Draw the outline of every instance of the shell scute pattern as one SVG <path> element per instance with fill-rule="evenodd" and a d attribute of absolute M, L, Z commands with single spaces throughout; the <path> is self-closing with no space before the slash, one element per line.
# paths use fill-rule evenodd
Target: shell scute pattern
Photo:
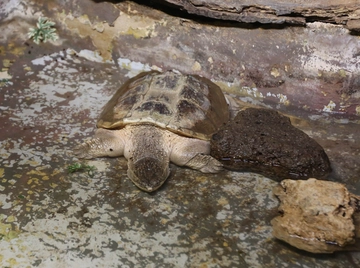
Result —
<path fill-rule="evenodd" d="M 207 140 L 223 124 L 227 121 L 229 116 L 226 100 L 219 87 L 214 84 L 209 80 L 199 77 L 178 74 L 170 71 L 163 73 L 155 71 L 141 74 L 136 77 L 131 79 L 120 88 L 106 106 L 98 121 L 98 127 L 113 129 L 123 127 L 127 124 L 138 123 L 151 123 L 169 130 L 183 135 Z"/>
<path fill-rule="evenodd" d="M 160 89 L 167 91 L 177 91 L 179 84 L 179 80 L 182 78 L 177 75 L 173 73 L 169 74 L 170 73 L 165 73 L 158 76 L 154 77 L 155 83 L 158 87 Z"/>
<path fill-rule="evenodd" d="M 141 106 L 136 108 L 136 110 L 147 112 L 151 115 L 154 113 L 157 113 L 163 115 L 171 115 L 172 113 L 172 111 L 168 108 L 166 104 L 157 102 L 155 101 L 148 101 L 144 103 Z"/>

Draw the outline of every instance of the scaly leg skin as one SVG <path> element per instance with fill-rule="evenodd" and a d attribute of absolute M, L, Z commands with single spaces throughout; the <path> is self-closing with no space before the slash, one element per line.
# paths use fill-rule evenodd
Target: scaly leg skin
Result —
<path fill-rule="evenodd" d="M 194 157 L 188 162 L 184 165 L 189 167 L 191 167 L 190 168 L 199 170 L 204 173 L 217 173 L 223 169 L 223 165 L 217 160 L 211 156 L 202 154 L 198 154 Z"/>
<path fill-rule="evenodd" d="M 199 170 L 204 173 L 216 173 L 222 170 L 222 164 L 217 160 L 209 155 L 210 151 L 210 142 L 202 140 L 180 136 L 173 133 L 168 133 L 165 137 L 168 141 L 169 146 L 171 149 L 170 160 L 174 163 L 179 166 L 186 166 L 195 169 Z"/>
<path fill-rule="evenodd" d="M 124 145 L 125 147 L 122 137 L 123 133 L 124 134 L 122 130 L 115 130 L 97 129 L 94 138 L 81 144 L 74 148 L 74 154 L 79 158 L 83 158 L 88 159 L 105 156 L 115 157 L 118 156 L 122 156 L 124 153 Z"/>

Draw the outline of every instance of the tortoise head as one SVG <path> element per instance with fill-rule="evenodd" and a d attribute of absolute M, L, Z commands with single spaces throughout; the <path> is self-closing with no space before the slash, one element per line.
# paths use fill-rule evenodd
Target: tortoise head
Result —
<path fill-rule="evenodd" d="M 142 190 L 148 192 L 152 192 L 158 189 L 166 180 L 170 173 L 169 166 L 169 161 L 165 161 L 161 158 L 159 159 L 155 157 L 147 157 L 149 156 L 134 160 L 133 158 L 130 158 L 128 162 L 128 175 L 134 184 Z"/>

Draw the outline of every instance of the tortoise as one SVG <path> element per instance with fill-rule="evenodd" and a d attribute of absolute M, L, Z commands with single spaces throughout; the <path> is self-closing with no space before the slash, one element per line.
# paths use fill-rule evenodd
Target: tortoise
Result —
<path fill-rule="evenodd" d="M 219 87 L 208 79 L 195 75 L 184 75 L 174 71 L 167 71 L 162 73 L 157 71 L 150 71 L 141 73 L 125 82 L 105 106 L 97 122 L 97 129 L 93 138 L 81 144 L 75 148 L 74 152 L 77 157 L 88 159 L 105 156 L 113 157 L 124 156 L 128 161 L 128 176 L 136 186 L 145 191 L 150 192 L 157 190 L 166 180 L 170 173 L 169 162 L 201 171 L 205 173 L 218 173 L 222 168 L 222 164 L 210 155 L 210 140 L 212 135 L 229 120 L 229 108 L 225 97 Z"/>

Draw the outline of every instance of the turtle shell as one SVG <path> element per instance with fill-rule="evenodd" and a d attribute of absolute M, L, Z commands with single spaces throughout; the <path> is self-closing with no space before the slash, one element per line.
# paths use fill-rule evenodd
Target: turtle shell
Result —
<path fill-rule="evenodd" d="M 162 73 L 154 71 L 139 74 L 126 82 L 115 94 L 105 106 L 101 114 L 97 123 L 97 128 L 115 129 L 119 129 L 129 124 L 153 124 L 157 126 L 185 136 L 207 140 L 224 124 L 229 120 L 229 109 L 225 98 L 220 88 L 208 79 L 194 75 L 185 75 L 169 71 Z"/>

